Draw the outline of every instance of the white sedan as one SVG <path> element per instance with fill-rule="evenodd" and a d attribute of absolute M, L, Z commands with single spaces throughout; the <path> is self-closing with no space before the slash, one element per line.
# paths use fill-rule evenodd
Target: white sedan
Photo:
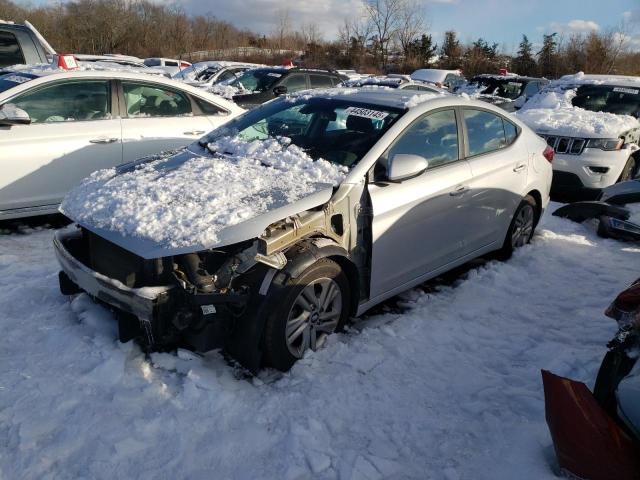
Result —
<path fill-rule="evenodd" d="M 70 188 L 95 170 L 111 167 L 145 156 L 184 146 L 243 112 L 241 108 L 230 102 L 199 89 L 169 79 L 130 72 L 35 70 L 11 71 L 0 76 L 0 219 L 17 218 L 56 212 L 60 202 Z"/>

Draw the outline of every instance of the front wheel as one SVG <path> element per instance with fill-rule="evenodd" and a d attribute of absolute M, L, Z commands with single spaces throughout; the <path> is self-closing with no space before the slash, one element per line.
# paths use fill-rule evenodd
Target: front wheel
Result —
<path fill-rule="evenodd" d="M 312 265 L 297 278 L 288 280 L 278 298 L 274 299 L 275 309 L 268 318 L 265 326 L 264 347 L 265 360 L 267 364 L 281 371 L 288 371 L 296 360 L 302 358 L 307 349 L 316 350 L 323 345 L 328 335 L 343 328 L 348 316 L 350 300 L 349 284 L 346 276 L 338 264 L 330 259 L 321 259 Z"/>
<path fill-rule="evenodd" d="M 537 222 L 536 200 L 531 196 L 527 194 L 520 203 L 513 217 L 502 247 L 499 252 L 499 256 L 504 259 L 508 259 L 512 254 L 514 250 L 529 243 L 533 235 Z"/>

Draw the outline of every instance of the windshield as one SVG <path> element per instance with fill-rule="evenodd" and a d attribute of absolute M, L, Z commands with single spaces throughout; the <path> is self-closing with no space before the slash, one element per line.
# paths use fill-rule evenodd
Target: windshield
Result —
<path fill-rule="evenodd" d="M 258 70 L 250 70 L 244 73 L 239 77 L 231 82 L 230 85 L 237 88 L 251 92 L 263 92 L 269 89 L 282 75 L 282 73 L 275 71 L 256 69 Z"/>
<path fill-rule="evenodd" d="M 9 74 L 0 75 L 0 93 L 10 89 L 16 86 L 29 81 L 37 77 L 34 75 L 23 73 L 7 73 Z"/>
<path fill-rule="evenodd" d="M 486 87 L 479 93 L 490 95 L 494 95 L 513 100 L 521 96 L 526 83 L 522 81 L 511 79 L 481 78 L 474 78 L 470 83 L 474 83 L 483 87 Z"/>
<path fill-rule="evenodd" d="M 271 138 L 286 139 L 303 150 L 314 160 L 322 158 L 333 163 L 349 167 L 355 165 L 373 146 L 388 129 L 404 112 L 403 110 L 377 105 L 349 102 L 342 100 L 315 97 L 303 100 L 280 99 L 248 112 L 211 133 L 201 141 L 201 145 L 206 145 L 221 137 L 236 134 L 244 141 L 264 140 Z"/>
<path fill-rule="evenodd" d="M 196 80 L 200 81 L 205 82 L 212 78 L 220 69 L 221 71 L 221 67 L 215 66 L 217 67 L 209 67 L 202 71 L 196 74 Z"/>
<path fill-rule="evenodd" d="M 573 106 L 596 112 L 605 112 L 623 115 L 631 115 L 640 119 L 640 88 L 622 87 L 607 85 L 583 85 L 577 88 L 576 96 L 572 100 Z"/>

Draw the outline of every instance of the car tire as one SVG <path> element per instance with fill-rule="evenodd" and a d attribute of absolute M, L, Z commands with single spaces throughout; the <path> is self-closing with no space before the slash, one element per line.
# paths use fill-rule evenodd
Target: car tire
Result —
<path fill-rule="evenodd" d="M 346 275 L 335 261 L 325 258 L 314 263 L 296 278 L 290 278 L 270 303 L 276 307 L 266 320 L 263 344 L 265 365 L 287 372 L 297 360 L 309 349 L 315 350 L 321 347 L 328 335 L 342 329 L 349 315 L 350 297 L 349 283 Z"/>
<path fill-rule="evenodd" d="M 539 219 L 539 217 L 536 200 L 531 196 L 527 194 L 521 201 L 513 216 L 502 247 L 498 252 L 498 258 L 505 260 L 510 258 L 514 251 L 518 248 L 529 243 L 533 235 Z"/>
<path fill-rule="evenodd" d="M 629 157 L 616 183 L 618 183 L 629 180 L 634 179 L 637 173 L 637 160 L 633 157 Z"/>

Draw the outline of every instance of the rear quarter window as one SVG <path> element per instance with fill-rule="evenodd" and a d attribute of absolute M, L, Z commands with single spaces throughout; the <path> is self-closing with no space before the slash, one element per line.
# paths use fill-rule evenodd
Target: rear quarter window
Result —
<path fill-rule="evenodd" d="M 25 64 L 25 59 L 22 50 L 15 35 L 9 32 L 4 31 L 0 31 L 0 67 L 4 67 L 19 64 Z"/>

